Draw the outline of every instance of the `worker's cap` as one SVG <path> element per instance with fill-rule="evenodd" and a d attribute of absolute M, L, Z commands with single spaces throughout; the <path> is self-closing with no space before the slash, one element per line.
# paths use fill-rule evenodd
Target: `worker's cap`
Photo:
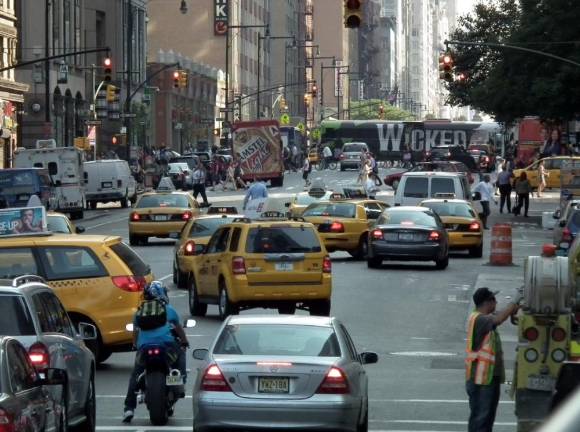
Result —
<path fill-rule="evenodd" d="M 500 291 L 492 291 L 488 288 L 486 287 L 482 287 L 477 289 L 473 295 L 473 300 L 476 306 L 478 307 L 481 305 L 486 301 L 494 299 L 495 297 L 499 292 Z"/>

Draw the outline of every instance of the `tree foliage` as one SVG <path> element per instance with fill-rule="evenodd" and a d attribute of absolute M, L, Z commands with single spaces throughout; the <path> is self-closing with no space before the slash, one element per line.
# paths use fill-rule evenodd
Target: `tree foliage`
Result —
<path fill-rule="evenodd" d="M 527 115 L 539 115 L 543 120 L 557 122 L 570 119 L 580 112 L 580 67 L 537 54 L 505 48 L 451 45 L 450 49 L 454 58 L 456 71 L 465 73 L 467 78 L 462 82 L 457 81 L 447 84 L 450 94 L 448 102 L 453 105 L 470 105 L 493 116 L 497 121 L 508 122 Z M 575 0 L 491 0 L 478 4 L 472 13 L 460 18 L 458 29 L 450 36 L 451 41 L 499 43 L 519 46 L 552 54 L 580 63 L 580 26 L 580 8 Z"/>
<path fill-rule="evenodd" d="M 350 119 L 355 120 L 374 120 L 379 119 L 380 114 L 378 113 L 381 105 L 383 108 L 383 112 L 382 119 L 387 120 L 393 120 L 404 121 L 413 120 L 414 118 L 413 114 L 407 111 L 391 105 L 389 102 L 377 99 L 370 99 L 372 100 L 351 101 L 350 114 Z"/>

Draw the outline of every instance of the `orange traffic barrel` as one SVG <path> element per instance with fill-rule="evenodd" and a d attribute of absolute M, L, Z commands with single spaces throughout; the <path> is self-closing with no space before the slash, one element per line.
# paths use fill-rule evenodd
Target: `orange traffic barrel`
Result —
<path fill-rule="evenodd" d="M 508 224 L 497 224 L 492 227 L 491 249 L 490 256 L 490 265 L 512 265 L 512 227 Z"/>

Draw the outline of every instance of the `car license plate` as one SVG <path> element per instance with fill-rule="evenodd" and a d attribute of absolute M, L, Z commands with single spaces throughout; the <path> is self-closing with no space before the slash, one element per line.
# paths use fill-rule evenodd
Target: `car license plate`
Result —
<path fill-rule="evenodd" d="M 177 376 L 168 375 L 167 377 L 166 375 L 166 385 L 171 386 L 179 385 L 183 385 L 183 379 L 181 375 Z"/>
<path fill-rule="evenodd" d="M 155 221 L 166 221 L 167 219 L 167 215 L 155 215 L 154 218 Z"/>
<path fill-rule="evenodd" d="M 414 238 L 414 234 L 410 233 L 400 233 L 399 236 L 399 240 L 406 241 L 412 241 Z"/>
<path fill-rule="evenodd" d="M 528 377 L 527 388 L 532 390 L 547 391 L 552 391 L 555 386 L 555 381 L 556 381 L 554 377 L 541 375 L 542 376 L 532 375 Z"/>
<path fill-rule="evenodd" d="M 102 182 L 102 188 L 112 188 L 112 182 Z"/>
<path fill-rule="evenodd" d="M 276 271 L 280 271 L 285 272 L 293 271 L 293 263 L 289 262 L 277 262 L 279 263 L 275 263 L 275 267 Z"/>
<path fill-rule="evenodd" d="M 259 378 L 258 385 L 258 393 L 289 393 L 289 378 Z"/>

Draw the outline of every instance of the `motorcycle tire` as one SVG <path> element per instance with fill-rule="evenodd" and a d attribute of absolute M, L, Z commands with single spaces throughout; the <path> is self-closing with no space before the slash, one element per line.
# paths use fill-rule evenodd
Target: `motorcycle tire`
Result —
<path fill-rule="evenodd" d="M 166 383 L 166 375 L 160 371 L 156 371 L 147 374 L 146 379 L 146 398 L 147 406 L 151 423 L 156 426 L 162 426 L 167 424 L 168 420 L 168 413 Z"/>

